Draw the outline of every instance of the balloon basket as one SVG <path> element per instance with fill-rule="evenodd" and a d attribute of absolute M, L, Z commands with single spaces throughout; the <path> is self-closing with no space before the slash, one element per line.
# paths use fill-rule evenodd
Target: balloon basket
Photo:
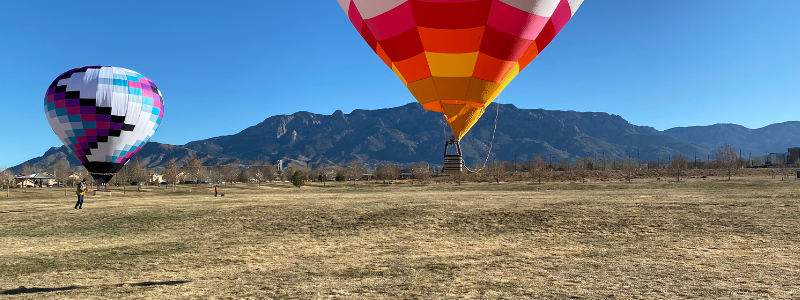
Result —
<path fill-rule="evenodd" d="M 463 174 L 463 157 L 460 155 L 444 155 L 444 173 L 452 175 Z"/>
<path fill-rule="evenodd" d="M 463 173 L 463 159 L 458 141 L 453 137 L 451 137 L 450 140 L 445 142 L 444 159 L 444 166 L 443 173 L 451 175 L 457 175 Z M 448 154 L 448 146 L 452 146 L 455 148 L 456 154 Z"/>

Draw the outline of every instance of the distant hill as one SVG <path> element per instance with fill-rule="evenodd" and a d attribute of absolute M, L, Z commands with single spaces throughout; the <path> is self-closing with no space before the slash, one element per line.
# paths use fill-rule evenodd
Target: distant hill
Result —
<path fill-rule="evenodd" d="M 284 157 L 310 160 L 312 164 L 323 162 L 343 163 L 353 159 L 369 163 L 384 161 L 407 163 L 422 161 L 438 163 L 442 160 L 444 135 L 441 114 L 424 110 L 419 104 L 413 103 L 399 107 L 375 110 L 355 110 L 348 114 L 338 111 L 329 116 L 305 112 L 271 117 L 234 135 L 219 137 L 188 143 L 185 148 L 217 157 L 234 157 L 246 161 L 262 160 L 271 162 Z M 601 113 L 586 113 L 567 111 L 551 111 L 539 109 L 519 109 L 512 105 L 501 105 L 492 155 L 501 160 L 530 160 L 535 153 L 556 160 L 590 156 L 620 158 L 640 152 L 642 159 L 653 159 L 681 154 L 705 153 L 711 151 L 710 147 L 684 142 L 649 127 L 633 125 L 618 116 Z M 497 104 L 491 104 L 484 116 L 462 140 L 463 153 L 469 164 L 484 160 L 488 151 L 494 126 Z"/>
<path fill-rule="evenodd" d="M 345 163 L 353 159 L 370 166 L 387 161 L 404 164 L 424 161 L 436 164 L 441 164 L 445 133 L 441 114 L 424 110 L 416 102 L 399 107 L 374 110 L 355 110 L 348 114 L 338 111 L 328 115 L 299 112 L 289 115 L 273 116 L 234 135 L 216 137 L 180 145 L 170 145 L 150 142 L 135 156 L 150 168 L 160 167 L 173 157 L 183 162 L 191 155 L 196 155 L 207 165 L 231 163 L 251 164 L 258 161 L 274 163 L 281 158 L 297 164 Z M 510 104 L 503 104 L 500 108 L 492 154 L 493 159 L 526 161 L 539 154 L 546 160 L 570 160 L 580 157 L 601 157 L 621 159 L 627 156 L 649 160 L 671 157 L 680 154 L 691 157 L 696 153 L 700 159 L 715 154 L 718 147 L 726 142 L 735 147 L 754 149 L 764 148 L 785 151 L 788 145 L 800 145 L 799 122 L 787 122 L 753 130 L 737 125 L 721 125 L 675 128 L 662 132 L 650 127 L 633 125 L 619 116 L 596 112 L 557 111 L 538 109 L 520 109 Z M 463 139 L 461 144 L 467 164 L 474 165 L 486 158 L 494 127 L 497 104 L 491 104 L 482 118 Z M 49 149 L 42 157 L 31 159 L 27 163 L 46 170 L 55 160 L 68 155 L 65 147 Z M 78 163 L 69 155 L 71 164 Z"/>
<path fill-rule="evenodd" d="M 766 153 L 785 152 L 788 148 L 800 146 L 800 122 L 796 121 L 779 123 L 756 129 L 751 129 L 735 124 L 718 124 L 707 126 L 679 127 L 666 130 L 664 132 L 677 138 L 678 139 L 694 143 L 716 147 L 727 143 L 738 149 L 742 149 L 743 154 L 752 152 L 753 155 L 762 155 Z"/>
<path fill-rule="evenodd" d="M 179 146 L 150 142 L 144 146 L 136 156 L 135 159 L 139 159 L 143 164 L 149 168 L 163 167 L 173 157 L 180 162 L 185 162 L 192 155 L 196 155 L 208 165 L 226 164 L 232 162 L 237 162 L 237 160 L 228 158 L 216 158 Z M 31 159 L 25 162 L 31 166 L 35 170 L 46 170 L 51 166 L 59 159 L 66 157 L 71 166 L 81 166 L 78 161 L 72 154 L 71 155 L 65 145 L 60 147 L 51 147 L 43 156 Z M 10 168 L 16 172 L 21 171 L 22 163 L 20 165 Z"/>

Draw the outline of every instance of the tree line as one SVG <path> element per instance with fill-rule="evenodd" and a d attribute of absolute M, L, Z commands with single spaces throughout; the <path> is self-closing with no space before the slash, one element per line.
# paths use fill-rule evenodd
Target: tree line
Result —
<path fill-rule="evenodd" d="M 426 182 L 441 176 L 441 167 L 431 165 L 423 161 L 404 165 L 386 162 L 371 168 L 363 166 L 354 159 L 344 165 L 334 164 L 318 164 L 314 165 L 290 164 L 279 171 L 278 166 L 261 161 L 248 165 L 233 163 L 216 166 L 205 166 L 197 156 L 192 156 L 182 165 L 173 157 L 163 168 L 149 169 L 138 160 L 134 160 L 125 165 L 112 180 L 110 184 L 130 185 L 131 183 L 150 184 L 168 183 L 174 189 L 176 184 L 198 184 L 202 182 L 219 184 L 242 183 L 260 183 L 280 181 L 296 183 L 301 175 L 303 182 L 314 181 L 326 183 L 332 181 L 355 183 L 360 180 L 372 180 L 383 182 L 401 179 L 411 179 L 418 182 Z M 486 166 L 475 166 L 480 172 L 469 172 L 456 176 L 458 181 L 503 181 L 515 179 L 538 182 L 556 180 L 577 180 L 584 182 L 594 174 L 609 172 L 620 175 L 629 182 L 636 177 L 673 177 L 680 181 L 687 171 L 692 169 L 720 171 L 730 179 L 749 163 L 737 155 L 735 149 L 726 144 L 719 148 L 714 159 L 710 161 L 694 161 L 681 155 L 650 161 L 633 159 L 629 156 L 623 159 L 598 159 L 591 157 L 578 157 L 570 161 L 565 159 L 555 162 L 547 162 L 537 153 L 532 160 L 525 162 L 494 160 Z M 60 183 L 66 186 L 73 186 L 83 178 L 88 178 L 90 174 L 82 167 L 71 167 L 63 157 L 46 170 L 39 170 L 25 163 L 21 167 L 21 174 L 25 176 L 47 171 Z M 0 173 L 0 184 L 8 189 L 15 185 L 15 176 L 9 168 Z M 781 175 L 782 179 L 788 174 L 788 165 L 784 163 L 776 166 L 774 176 Z M 793 163 L 800 168 L 800 158 Z"/>

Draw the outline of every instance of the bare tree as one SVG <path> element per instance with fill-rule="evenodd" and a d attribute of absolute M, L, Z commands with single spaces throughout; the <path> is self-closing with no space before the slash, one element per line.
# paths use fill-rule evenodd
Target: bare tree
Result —
<path fill-rule="evenodd" d="M 167 181 L 172 184 L 172 189 L 174 193 L 177 184 L 180 180 L 182 174 L 179 166 L 175 158 L 172 158 L 166 165 L 164 171 L 164 177 L 167 178 Z"/>
<path fill-rule="evenodd" d="M 51 168 L 51 170 L 55 178 L 56 178 L 57 184 L 63 184 L 64 188 L 65 196 L 67 195 L 66 182 L 70 175 L 71 175 L 70 168 L 68 161 L 64 158 L 57 161 Z"/>
<path fill-rule="evenodd" d="M 321 170 L 319 168 L 315 169 L 312 167 L 306 167 L 308 168 L 303 168 L 303 172 L 306 177 L 306 181 L 312 181 L 315 179 L 319 179 L 320 174 Z"/>
<path fill-rule="evenodd" d="M 10 169 L 6 169 L 1 172 L 0 173 L 0 183 L 6 188 L 7 192 L 7 197 L 10 197 L 10 189 L 15 183 L 15 176 L 11 170 Z"/>
<path fill-rule="evenodd" d="M 556 169 L 559 170 L 569 172 L 571 169 L 571 165 L 568 160 L 562 159 L 558 164 L 557 162 Z"/>
<path fill-rule="evenodd" d="M 237 178 L 237 182 L 248 183 L 250 183 L 255 177 L 255 173 L 252 169 L 248 167 L 245 167 L 240 169 Z"/>
<path fill-rule="evenodd" d="M 264 164 L 260 169 L 261 176 L 267 181 L 272 182 L 273 182 L 276 176 L 276 168 L 274 165 L 268 164 Z"/>
<path fill-rule="evenodd" d="M 424 162 L 425 161 L 420 161 L 416 166 L 412 167 L 412 173 L 415 179 L 417 179 L 421 182 L 423 183 L 428 180 L 430 179 L 431 173 L 428 163 Z"/>
<path fill-rule="evenodd" d="M 384 182 L 387 180 L 393 180 L 398 178 L 400 173 L 400 169 L 388 162 L 387 162 L 382 165 L 376 168 L 376 174 L 377 178 L 383 180 Z"/>
<path fill-rule="evenodd" d="M 261 184 L 264 180 L 264 177 L 261 171 L 261 167 L 264 163 L 260 160 L 256 162 L 254 166 L 249 167 L 252 174 L 253 179 L 257 181 L 258 185 L 261 186 Z"/>
<path fill-rule="evenodd" d="M 191 155 L 183 166 L 184 177 L 192 181 L 196 184 L 200 181 L 200 177 L 204 176 L 206 172 L 206 168 L 200 160 L 196 155 Z"/>
<path fill-rule="evenodd" d="M 764 164 L 760 157 L 756 157 L 751 160 L 751 167 L 762 167 Z"/>
<path fill-rule="evenodd" d="M 734 148 L 731 148 L 728 144 L 724 144 L 719 150 L 716 158 L 716 162 L 722 169 L 726 170 L 728 176 L 728 180 L 731 180 L 731 176 L 735 173 L 738 166 L 738 159 L 737 154 Z"/>
<path fill-rule="evenodd" d="M 230 163 L 219 167 L 221 168 L 220 169 L 220 174 L 223 182 L 232 183 L 236 181 L 238 179 L 240 171 L 239 169 L 239 165 L 234 163 Z"/>
<path fill-rule="evenodd" d="M 140 160 L 136 159 L 130 166 L 129 176 L 131 177 L 128 179 L 137 182 L 137 191 L 140 191 L 141 186 L 145 181 L 149 181 L 150 173 L 141 162 Z"/>
<path fill-rule="evenodd" d="M 23 163 L 22 167 L 21 168 L 23 178 L 22 185 L 23 186 L 26 193 L 27 193 L 27 187 L 26 180 L 27 182 L 29 176 L 33 174 L 33 170 L 31 166 L 27 163 Z"/>
<path fill-rule="evenodd" d="M 349 178 L 353 181 L 353 185 L 355 185 L 357 180 L 364 174 L 364 169 L 361 165 L 357 160 L 351 160 L 348 165 L 346 172 L 347 173 Z M 325 175 L 323 175 L 324 178 L 328 177 Z"/>
<path fill-rule="evenodd" d="M 494 160 L 493 161 L 489 170 L 492 174 L 493 178 L 494 177 L 497 184 L 504 180 L 504 176 L 506 172 L 505 163 L 504 165 L 502 161 Z"/>
<path fill-rule="evenodd" d="M 688 167 L 688 163 L 686 159 L 681 155 L 676 156 L 672 160 L 671 165 L 670 163 L 669 168 L 673 173 L 673 174 L 677 176 L 677 179 L 680 183 L 682 174 Z"/>
<path fill-rule="evenodd" d="M 777 168 L 781 175 L 781 181 L 784 181 L 788 171 L 788 165 L 786 162 L 780 161 L 777 164 Z"/>
<path fill-rule="evenodd" d="M 586 176 L 588 176 L 589 170 L 594 167 L 593 166 L 591 160 L 587 158 L 577 158 L 574 167 L 572 168 L 575 175 L 579 177 L 582 183 L 585 183 Z"/>
<path fill-rule="evenodd" d="M 131 171 L 130 171 L 132 163 L 130 161 L 122 167 L 117 173 L 114 177 L 115 180 L 123 185 L 123 189 L 124 191 L 124 186 L 130 184 L 131 180 L 132 182 L 131 175 Z"/>
<path fill-rule="evenodd" d="M 131 176 L 130 167 L 132 165 L 130 161 L 122 167 L 116 174 L 112 179 L 113 182 L 108 182 L 111 184 L 117 183 L 121 183 L 123 191 L 123 195 L 125 195 L 126 191 L 126 186 L 130 184 L 131 180 Z"/>
<path fill-rule="evenodd" d="M 189 157 L 183 168 L 186 178 L 192 180 L 196 185 L 200 181 L 201 177 L 204 177 L 206 172 L 206 168 L 195 154 Z"/>
<path fill-rule="evenodd" d="M 282 182 L 285 181 L 291 181 L 293 175 L 296 170 L 296 168 L 295 167 L 290 165 L 283 168 L 279 175 Z"/>
<path fill-rule="evenodd" d="M 621 165 L 621 169 L 624 173 L 628 182 L 632 182 L 631 181 L 633 175 L 633 172 L 637 170 L 638 168 L 634 160 L 633 161 L 629 155 L 622 163 Z"/>
<path fill-rule="evenodd" d="M 323 183 L 323 187 L 327 185 L 328 174 L 327 173 L 330 169 L 327 165 L 327 164 L 322 163 L 318 165 L 319 166 L 315 169 L 317 180 Z"/>
<path fill-rule="evenodd" d="M 549 169 L 546 163 L 544 162 L 539 154 L 536 154 L 532 160 L 526 163 L 526 167 L 533 178 L 537 178 L 540 185 L 542 181 L 542 176 L 548 173 Z"/>

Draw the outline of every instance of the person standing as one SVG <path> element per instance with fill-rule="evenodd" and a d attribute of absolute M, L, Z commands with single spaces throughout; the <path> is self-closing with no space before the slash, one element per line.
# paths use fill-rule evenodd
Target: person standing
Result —
<path fill-rule="evenodd" d="M 83 203 L 86 190 L 86 180 L 85 178 L 80 182 L 78 183 L 76 192 L 78 199 L 77 203 L 75 205 L 75 209 L 82 209 L 82 205 Z"/>
<path fill-rule="evenodd" d="M 216 198 L 218 194 L 218 187 L 216 184 L 214 187 L 215 195 Z"/>

